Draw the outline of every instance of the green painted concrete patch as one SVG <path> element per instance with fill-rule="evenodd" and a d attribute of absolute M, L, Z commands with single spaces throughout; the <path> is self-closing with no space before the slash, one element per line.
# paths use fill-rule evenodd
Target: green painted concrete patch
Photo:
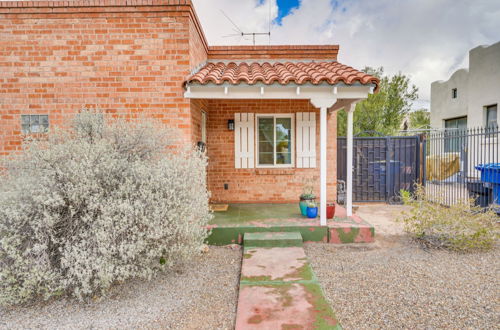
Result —
<path fill-rule="evenodd" d="M 219 212 L 214 212 L 214 217 L 210 223 L 220 225 L 232 225 L 239 224 L 243 225 L 248 222 L 269 219 L 280 219 L 299 218 L 303 218 L 300 212 L 298 203 L 296 204 L 230 204 L 227 211 Z"/>
<path fill-rule="evenodd" d="M 302 246 L 302 235 L 298 232 L 258 232 L 254 233 L 244 233 L 244 247 L 281 247 Z"/>
<path fill-rule="evenodd" d="M 299 247 L 249 247 L 245 245 L 243 252 L 243 259 L 241 272 L 236 324 L 235 330 L 246 329 L 342 329 L 316 278 L 303 248 Z M 250 238 L 297 237 L 297 233 L 259 233 L 251 235 L 247 234 Z"/>
<path fill-rule="evenodd" d="M 289 329 L 342 329 L 332 309 L 324 296 L 320 286 L 314 282 L 307 283 L 285 283 L 263 284 L 244 284 L 240 285 L 240 294 L 238 306 L 238 313 L 236 323 L 236 329 L 258 328 Z"/>
<path fill-rule="evenodd" d="M 244 233 L 267 232 L 300 232 L 304 242 L 327 242 L 339 244 L 352 243 L 370 243 L 374 241 L 375 233 L 373 226 L 358 216 L 348 217 L 336 217 L 328 221 L 326 226 L 321 226 L 319 219 L 309 219 L 302 216 L 298 204 L 230 204 L 227 212 L 215 212 L 211 223 L 208 227 L 211 232 L 205 243 L 213 245 L 243 244 Z"/>
<path fill-rule="evenodd" d="M 245 247 L 240 280 L 242 283 L 271 282 L 309 281 L 315 279 L 311 268 L 306 256 L 303 248 L 299 247 L 294 247 L 290 248 L 284 247 L 280 247 L 264 248 L 260 247 L 256 248 L 249 248 Z"/>
<path fill-rule="evenodd" d="M 267 227 L 247 226 L 249 227 L 239 226 L 235 227 L 212 227 L 210 235 L 206 240 L 207 244 L 214 245 L 243 244 L 243 240 L 244 234 L 248 233 L 265 232 L 300 232 L 304 242 L 314 241 L 315 242 L 327 242 L 328 238 L 328 227 L 314 226 L 271 226 Z"/>

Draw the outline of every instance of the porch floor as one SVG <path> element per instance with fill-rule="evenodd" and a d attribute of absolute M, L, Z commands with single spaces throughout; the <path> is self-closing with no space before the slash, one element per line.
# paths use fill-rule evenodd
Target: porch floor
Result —
<path fill-rule="evenodd" d="M 279 231 L 283 232 L 300 231 L 305 241 L 318 241 L 334 243 L 366 243 L 373 242 L 375 233 L 373 226 L 358 216 L 346 217 L 346 209 L 336 204 L 334 219 L 328 220 L 326 226 L 321 226 L 319 217 L 314 219 L 310 219 L 301 215 L 298 203 L 294 204 L 230 204 L 227 211 L 214 212 L 214 217 L 211 221 L 209 227 L 212 231 L 207 241 L 212 245 L 241 244 L 245 232 Z"/>

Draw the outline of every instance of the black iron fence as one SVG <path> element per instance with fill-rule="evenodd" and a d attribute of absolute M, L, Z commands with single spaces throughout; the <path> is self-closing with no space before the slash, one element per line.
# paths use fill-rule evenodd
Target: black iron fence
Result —
<path fill-rule="evenodd" d="M 450 205 L 473 198 L 476 204 L 485 207 L 489 205 L 494 201 L 495 183 L 487 182 L 492 180 L 481 180 L 481 171 L 477 168 L 482 165 L 499 163 L 499 130 L 497 126 L 485 128 L 461 129 L 448 129 L 443 131 L 431 132 L 426 134 L 424 146 L 426 150 L 425 165 L 425 178 L 424 182 L 426 195 L 430 198 L 446 205 Z"/>

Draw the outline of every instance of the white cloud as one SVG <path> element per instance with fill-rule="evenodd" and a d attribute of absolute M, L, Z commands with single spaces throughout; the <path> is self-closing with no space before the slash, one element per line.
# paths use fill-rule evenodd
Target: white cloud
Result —
<path fill-rule="evenodd" d="M 413 81 L 419 88 L 420 99 L 416 106 L 428 105 L 431 81 L 446 80 L 456 69 L 468 66 L 468 50 L 482 44 L 490 44 L 500 40 L 500 0 L 377 0 L 301 0 L 301 6 L 282 19 L 282 25 L 273 25 L 271 29 L 271 44 L 340 44 L 339 61 L 360 69 L 366 65 L 375 67 L 382 66 L 391 74 L 400 71 L 410 75 Z M 232 24 L 220 13 L 221 8 L 243 31 L 254 32 L 267 31 L 269 19 L 269 2 L 271 2 L 271 20 L 275 19 L 277 14 L 276 0 L 193 0 L 210 45 L 235 44 L 251 44 L 251 40 L 242 40 L 238 37 L 225 38 L 221 36 L 234 33 Z M 269 44 L 268 37 L 257 37 L 257 44 Z"/>

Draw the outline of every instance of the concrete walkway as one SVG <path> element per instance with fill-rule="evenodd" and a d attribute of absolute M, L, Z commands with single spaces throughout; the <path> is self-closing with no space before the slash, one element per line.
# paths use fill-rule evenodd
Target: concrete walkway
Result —
<path fill-rule="evenodd" d="M 240 289 L 238 303 L 236 323 L 236 330 L 255 329 L 342 329 L 339 324 L 318 283 L 302 247 L 302 238 L 299 232 L 266 232 L 262 233 L 246 233 L 244 239 L 244 251 L 240 282 Z"/>

